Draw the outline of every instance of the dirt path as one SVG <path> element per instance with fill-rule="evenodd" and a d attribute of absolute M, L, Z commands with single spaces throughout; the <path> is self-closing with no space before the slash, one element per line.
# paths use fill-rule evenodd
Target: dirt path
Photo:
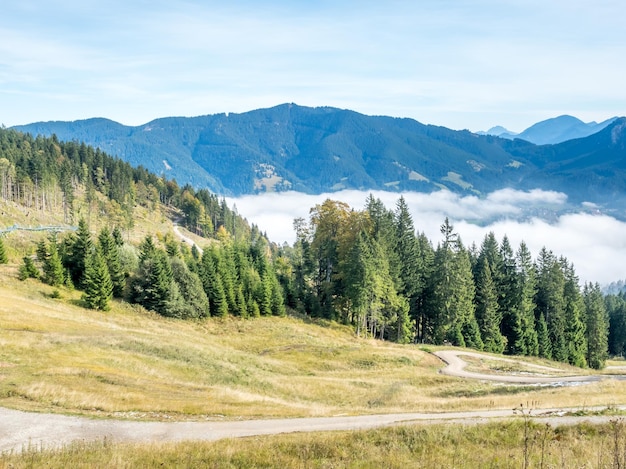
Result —
<path fill-rule="evenodd" d="M 203 253 L 203 249 L 196 243 L 190 238 L 181 233 L 177 224 L 173 224 L 173 230 L 176 236 L 177 236 L 183 241 L 191 246 L 196 246 L 196 248 L 200 254 L 201 256 Z"/>
<path fill-rule="evenodd" d="M 605 376 L 593 375 L 563 376 L 552 376 L 533 374 L 487 374 L 470 372 L 465 370 L 467 363 L 459 356 L 466 356 L 519 363 L 529 368 L 534 368 L 540 371 L 558 371 L 557 369 L 511 359 L 489 356 L 479 353 L 451 350 L 433 352 L 448 365 L 440 371 L 441 373 L 462 378 L 483 380 L 506 383 L 529 384 L 548 384 L 571 383 L 579 383 L 599 381 Z"/>
<path fill-rule="evenodd" d="M 394 425 L 404 422 L 481 424 L 496 418 L 510 418 L 516 415 L 516 410 L 508 409 L 444 413 L 413 413 L 312 418 L 205 422 L 140 422 L 117 420 L 101 420 L 52 414 L 32 413 L 0 408 L 0 451 L 19 451 L 29 446 L 42 447 L 58 447 L 78 440 L 89 441 L 107 439 L 111 441 L 144 443 L 151 442 L 167 442 L 187 440 L 213 441 L 218 439 L 297 432 L 344 430 L 355 430 Z M 458 351 L 441 351 L 434 353 L 446 363 L 443 373 L 464 378 L 525 384 L 538 383 L 583 382 L 600 380 L 600 376 L 575 376 L 563 377 L 504 375 L 493 375 L 467 372 L 463 369 L 468 365 L 459 356 L 486 357 L 477 353 Z M 560 409 L 556 408 L 532 411 L 532 418 L 555 425 L 573 424 L 584 421 L 592 423 L 608 422 L 612 416 L 599 416 L 577 417 L 563 415 L 581 409 L 577 408 Z M 524 364 L 540 371 L 556 371 L 552 368 L 530 364 Z M 601 410 L 587 407 L 586 411 Z M 617 409 L 625 410 L 626 406 Z"/>
<path fill-rule="evenodd" d="M 356 430 L 387 426 L 410 422 L 426 424 L 442 423 L 481 424 L 497 418 L 510 418 L 516 415 L 515 410 L 493 410 L 445 413 L 417 413 L 309 418 L 215 422 L 138 422 L 115 420 L 97 420 L 81 417 L 32 413 L 0 408 L 0 452 L 17 451 L 30 447 L 45 448 L 61 447 L 75 441 L 107 440 L 117 442 L 139 443 L 158 442 L 173 442 L 185 440 L 212 441 L 219 439 L 298 432 Z M 572 417 L 562 415 L 578 409 L 567 409 L 546 409 L 532 413 L 534 419 L 547 422 L 554 426 L 577 423 L 584 421 L 591 423 L 607 422 L 611 416 Z"/>

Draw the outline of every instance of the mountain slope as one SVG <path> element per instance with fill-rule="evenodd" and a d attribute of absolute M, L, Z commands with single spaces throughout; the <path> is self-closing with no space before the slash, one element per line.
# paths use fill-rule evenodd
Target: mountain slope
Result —
<path fill-rule="evenodd" d="M 618 120 L 611 123 L 599 134 L 555 145 L 538 146 L 520 139 L 511 140 L 423 124 L 414 120 L 379 116 L 368 116 L 351 111 L 327 107 L 313 108 L 285 104 L 276 107 L 237 114 L 220 114 L 190 118 L 174 117 L 156 120 L 141 126 L 129 127 L 103 119 L 94 119 L 69 123 L 53 122 L 16 127 L 22 131 L 47 135 L 55 133 L 60 140 L 81 140 L 97 146 L 130 162 L 177 179 L 179 183 L 208 188 L 221 194 L 238 195 L 269 191 L 294 190 L 309 193 L 329 192 L 343 189 L 417 191 L 448 189 L 459 193 L 479 195 L 505 187 L 524 189 L 558 189 L 585 201 L 587 197 L 609 198 L 623 186 L 622 167 L 613 165 L 620 160 L 620 149 L 603 132 L 612 132 Z M 564 116 L 534 127 L 535 135 L 555 133 L 554 123 L 560 123 L 560 135 L 577 126 L 578 119 Z"/>
<path fill-rule="evenodd" d="M 539 145 L 548 144 L 558 144 L 569 140 L 587 137 L 600 131 L 612 123 L 617 118 L 613 117 L 600 123 L 593 122 L 585 123 L 577 118 L 569 115 L 563 115 L 558 117 L 545 120 L 537 123 L 531 126 L 520 133 L 514 133 L 500 126 L 493 127 L 485 132 L 477 132 L 481 135 L 491 135 L 498 136 L 502 138 L 513 139 L 519 138 Z"/>
<path fill-rule="evenodd" d="M 139 127 L 128 127 L 102 119 L 64 123 L 58 122 L 38 123 L 15 128 L 21 131 L 49 136 L 55 133 L 60 140 L 80 140 L 119 156 L 132 164 L 140 164 L 155 172 L 177 178 L 178 182 L 208 187 L 216 192 L 236 195 L 265 191 L 290 189 L 312 193 L 350 188 L 429 191 L 444 188 L 462 192 L 479 193 L 497 188 L 498 184 L 518 179 L 510 157 L 497 139 L 422 124 L 411 119 L 366 116 L 355 112 L 331 108 L 308 108 L 289 104 L 240 114 L 218 115 L 189 118 L 171 118 L 159 119 Z"/>

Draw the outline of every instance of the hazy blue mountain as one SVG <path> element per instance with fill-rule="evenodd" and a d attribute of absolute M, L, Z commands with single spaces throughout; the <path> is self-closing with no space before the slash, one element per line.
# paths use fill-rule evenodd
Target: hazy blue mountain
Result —
<path fill-rule="evenodd" d="M 507 138 L 514 139 L 518 134 L 509 130 L 502 126 L 495 126 L 486 131 L 475 132 L 480 135 L 488 135 L 497 136 L 503 138 Z"/>
<path fill-rule="evenodd" d="M 539 145 L 546 144 L 555 144 L 564 142 L 569 140 L 587 137 L 600 131 L 613 122 L 617 118 L 613 117 L 600 123 L 592 122 L 586 123 L 575 117 L 567 115 L 563 115 L 536 123 L 520 133 L 516 133 L 509 131 L 501 126 L 494 127 L 485 132 L 479 132 L 479 134 L 486 135 L 494 135 L 504 138 L 512 139 L 519 138 Z"/>
<path fill-rule="evenodd" d="M 179 183 L 209 188 L 218 194 L 235 195 L 288 190 L 315 193 L 345 189 L 415 191 L 428 192 L 445 188 L 463 194 L 481 195 L 505 187 L 524 189 L 540 188 L 562 190 L 576 200 L 602 203 L 626 192 L 626 172 L 624 154 L 624 119 L 615 120 L 598 133 L 585 138 L 554 145 L 537 145 L 521 139 L 512 140 L 423 124 L 414 120 L 379 116 L 368 116 L 351 111 L 327 107 L 313 108 L 287 104 L 271 108 L 236 114 L 220 114 L 189 118 L 177 117 L 158 119 L 142 126 L 129 127 L 104 119 L 91 119 L 83 121 L 38 123 L 17 127 L 21 131 L 46 135 L 56 134 L 59 139 L 84 141 L 132 163 L 177 179 Z"/>

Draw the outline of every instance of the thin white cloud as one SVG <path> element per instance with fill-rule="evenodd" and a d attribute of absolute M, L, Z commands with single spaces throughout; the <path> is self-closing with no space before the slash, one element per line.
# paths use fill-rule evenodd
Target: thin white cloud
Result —
<path fill-rule="evenodd" d="M 587 120 L 602 120 L 625 112 L 626 92 L 622 85 L 626 70 L 622 22 L 626 12 L 626 3 L 620 1 L 576 2 L 531 0 L 499 2 L 492 0 L 445 2 L 430 0 L 422 2 L 288 2 L 273 0 L 262 4 L 240 0 L 225 3 L 192 1 L 176 2 L 132 0 L 101 3 L 95 2 L 26 0 L 5 6 L 0 21 L 0 84 L 12 94 L 22 96 L 19 101 L 0 91 L 0 120 L 9 125 L 43 120 L 100 115 L 131 124 L 140 124 L 157 117 L 243 111 L 289 102 L 307 105 L 327 105 L 353 109 L 363 113 L 414 118 L 422 122 L 481 131 L 496 124 L 518 131 L 539 120 L 568 112 Z M 47 94 L 76 95 L 61 109 Z"/>

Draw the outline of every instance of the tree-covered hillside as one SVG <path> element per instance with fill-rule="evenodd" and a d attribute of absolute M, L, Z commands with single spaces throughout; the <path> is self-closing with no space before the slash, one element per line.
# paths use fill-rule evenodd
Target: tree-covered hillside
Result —
<path fill-rule="evenodd" d="M 237 114 L 221 114 L 190 118 L 163 118 L 135 128 L 102 119 L 68 122 L 35 123 L 17 128 L 34 134 L 55 135 L 60 139 L 84 141 L 135 165 L 142 165 L 157 174 L 163 174 L 195 187 L 207 187 L 216 193 L 237 195 L 268 191 L 294 190 L 309 193 L 320 193 L 345 189 L 415 191 L 428 192 L 443 189 L 465 194 L 481 195 L 501 188 L 561 190 L 576 202 L 587 201 L 614 205 L 615 192 L 626 191 L 624 165 L 616 165 L 616 155 L 623 154 L 623 119 L 617 119 L 597 134 L 556 145 L 536 145 L 520 140 L 510 140 L 423 124 L 411 119 L 371 116 L 329 107 L 313 108 L 285 104 L 276 107 Z"/>
<path fill-rule="evenodd" d="M 598 284 L 580 285 L 572 264 L 565 258 L 543 248 L 534 259 L 524 243 L 515 249 L 505 236 L 500 242 L 490 233 L 480 246 L 466 247 L 447 219 L 441 225 L 443 241 L 436 246 L 416 229 L 402 196 L 393 211 L 370 195 L 364 210 L 356 211 L 343 202 L 328 200 L 312 208 L 309 220 L 295 220 L 297 240 L 293 246 L 277 247 L 206 189 L 180 188 L 175 181 L 164 179 L 83 144 L 31 136 L 4 129 L 0 131 L 0 203 L 17 205 L 35 212 L 63 212 L 67 223 L 78 223 L 76 232 L 53 234 L 32 247 L 21 259 L 9 258 L 5 243 L 11 243 L 10 234 L 0 244 L 0 262 L 18 262 L 20 279 L 38 278 L 58 288 L 80 288 L 84 307 L 106 310 L 113 298 L 136 303 L 165 316 L 196 320 L 211 316 L 236 316 L 283 315 L 290 311 L 352 325 L 357 334 L 398 342 L 448 343 L 499 353 L 542 356 L 579 366 L 602 367 L 608 351 L 623 354 L 624 296 L 603 297 Z M 197 234 L 213 240 L 203 251 L 178 240 L 171 232 L 149 233 L 137 244 L 126 241 L 121 232 L 131 229 L 140 206 L 155 213 L 167 212 Z M 74 216 L 78 200 L 105 221 L 98 232 L 91 231 L 88 220 Z"/>

